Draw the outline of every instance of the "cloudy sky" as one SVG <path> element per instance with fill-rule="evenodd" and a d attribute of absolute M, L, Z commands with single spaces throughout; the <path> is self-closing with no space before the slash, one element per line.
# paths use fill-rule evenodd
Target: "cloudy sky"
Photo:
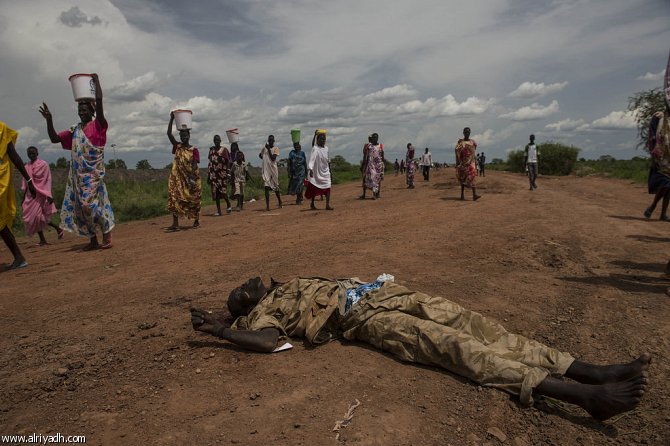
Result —
<path fill-rule="evenodd" d="M 202 0 L 195 2 L 171 0 L 0 0 L 1 119 L 20 132 L 19 149 L 35 144 L 49 162 L 66 154 L 48 141 L 45 123 L 36 108 L 44 100 L 53 112 L 56 129 L 64 129 L 79 121 L 67 77 L 73 73 L 98 72 L 104 92 L 106 115 L 109 123 L 107 159 L 116 155 L 132 166 L 142 158 L 159 168 L 172 160 L 166 132 L 170 109 L 187 108 L 194 110 L 193 142 L 204 149 L 210 146 L 213 135 L 232 127 L 240 127 L 242 151 L 257 152 L 271 132 L 287 155 L 291 128 L 298 127 L 308 136 L 316 128 L 328 128 L 331 156 L 342 155 L 350 161 L 358 161 L 368 133 L 379 132 L 389 158 L 403 157 L 407 141 L 420 148 L 430 147 L 436 160 L 453 161 L 453 146 L 466 125 L 490 161 L 526 144 L 529 133 L 535 133 L 539 142 L 553 140 L 580 147 L 587 159 L 609 154 L 622 159 L 637 155 L 635 122 L 626 109 L 630 94 L 661 86 L 670 43 L 670 0 L 342 0 L 329 2 L 314 0 Z"/>

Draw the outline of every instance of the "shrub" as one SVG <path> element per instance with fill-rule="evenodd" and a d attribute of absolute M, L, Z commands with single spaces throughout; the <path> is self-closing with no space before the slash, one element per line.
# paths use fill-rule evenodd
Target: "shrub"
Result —
<path fill-rule="evenodd" d="M 578 154 L 580 149 L 574 147 L 552 142 L 547 142 L 539 145 L 538 168 L 539 172 L 546 175 L 569 175 L 572 171 L 576 163 Z"/>

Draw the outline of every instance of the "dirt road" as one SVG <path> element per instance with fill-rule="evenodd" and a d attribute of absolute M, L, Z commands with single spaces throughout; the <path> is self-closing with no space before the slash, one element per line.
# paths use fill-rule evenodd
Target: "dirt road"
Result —
<path fill-rule="evenodd" d="M 358 184 L 336 185 L 333 190 L 334 213 L 291 205 L 264 213 L 262 203 L 250 203 L 243 212 L 216 218 L 204 215 L 200 229 L 167 234 L 160 229 L 170 223 L 170 217 L 119 225 L 114 232 L 114 249 L 88 253 L 79 250 L 87 241 L 69 234 L 45 248 L 34 247 L 36 239 L 20 239 L 29 268 L 1 274 L 0 434 L 57 433 L 86 436 L 89 444 L 119 445 L 232 444 L 536 445 L 670 444 L 670 302 L 661 273 L 670 256 L 670 224 L 641 217 L 649 198 L 644 187 L 627 182 L 597 178 L 539 178 L 539 189 L 530 193 L 524 176 L 491 171 L 481 182 L 482 200 L 459 202 L 452 168 L 433 172 L 430 184 L 418 180 L 416 190 L 405 190 L 403 178 L 390 175 L 384 182 L 381 200 L 358 200 Z M 543 402 L 527 410 L 505 393 L 475 385 L 441 370 L 405 364 L 364 345 L 336 342 L 310 350 L 297 341 L 294 350 L 270 355 L 248 353 L 192 331 L 187 307 L 224 308 L 228 291 L 252 275 L 283 280 L 297 276 L 358 277 L 370 281 L 383 272 L 395 275 L 397 282 L 430 294 L 441 295 L 495 319 L 515 331 L 597 363 L 629 361 L 644 350 L 654 354 L 649 392 L 637 410 L 609 423 L 597 423 L 580 411 Z M 337 440 L 333 428 L 356 398 L 361 402 Z M 3 247 L 0 259 L 7 264 L 10 255 Z"/>

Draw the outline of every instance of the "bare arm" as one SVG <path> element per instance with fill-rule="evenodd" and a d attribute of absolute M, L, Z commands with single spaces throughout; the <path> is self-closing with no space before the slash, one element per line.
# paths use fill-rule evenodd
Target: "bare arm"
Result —
<path fill-rule="evenodd" d="M 58 134 L 55 130 L 53 124 L 52 115 L 47 105 L 43 102 L 42 106 L 39 109 L 40 114 L 45 118 L 47 125 L 47 129 L 49 137 L 52 143 L 60 143 L 61 140 Z"/>
<path fill-rule="evenodd" d="M 100 126 L 104 128 L 107 126 L 107 122 L 104 116 L 103 99 L 102 91 L 97 73 L 93 73 L 92 76 L 96 86 L 96 120 Z"/>
<path fill-rule="evenodd" d="M 13 143 L 10 141 L 7 149 L 8 155 L 11 161 L 16 167 L 19 171 L 27 183 L 29 191 L 32 197 L 36 197 L 36 190 L 29 175 L 26 170 L 24 164 L 22 160 L 16 151 Z"/>
<path fill-rule="evenodd" d="M 191 322 L 194 329 L 203 332 L 216 336 L 249 350 L 268 353 L 274 350 L 281 333 L 276 328 L 269 328 L 258 331 L 236 330 L 226 327 L 218 321 L 209 313 L 200 309 L 191 308 Z"/>
<path fill-rule="evenodd" d="M 175 153 L 175 149 L 174 149 L 177 144 L 176 140 L 172 134 L 172 127 L 174 120 L 174 114 L 172 111 L 170 114 L 170 118 L 167 130 L 167 135 L 171 143 L 173 148 L 172 151 L 173 155 Z"/>

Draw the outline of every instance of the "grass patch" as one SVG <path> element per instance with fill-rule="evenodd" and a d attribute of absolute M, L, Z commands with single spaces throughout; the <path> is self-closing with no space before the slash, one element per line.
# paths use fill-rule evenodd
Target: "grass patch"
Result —
<path fill-rule="evenodd" d="M 114 213 L 116 222 L 120 223 L 153 218 L 170 214 L 167 210 L 169 169 L 139 170 L 109 169 L 106 173 L 105 182 Z M 261 175 L 260 168 L 250 168 L 251 177 L 245 188 L 245 202 L 251 199 L 264 200 L 264 187 Z M 57 208 L 61 208 L 67 179 L 67 169 L 52 169 L 53 181 L 52 191 Z M 333 169 L 332 176 L 333 184 L 340 184 L 352 181 L 361 181 L 361 175 L 358 166 L 338 166 L 337 170 Z M 17 192 L 17 214 L 12 226 L 13 233 L 20 236 L 25 235 L 25 230 L 22 219 L 21 202 L 24 193 L 20 189 L 20 177 L 15 173 L 15 184 Z M 201 203 L 202 207 L 213 205 L 210 188 L 206 181 L 207 175 L 206 169 L 201 169 L 202 197 Z M 288 175 L 282 171 L 279 180 L 281 193 L 285 194 L 288 187 Z M 51 218 L 54 223 L 60 224 L 59 211 Z"/>

